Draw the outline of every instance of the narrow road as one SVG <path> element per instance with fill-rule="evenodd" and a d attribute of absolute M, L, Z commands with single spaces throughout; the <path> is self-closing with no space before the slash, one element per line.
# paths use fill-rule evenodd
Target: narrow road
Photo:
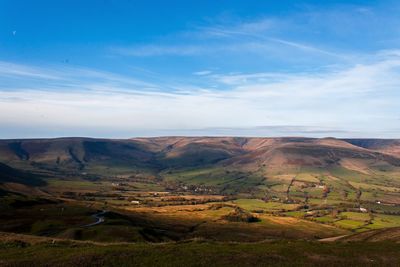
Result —
<path fill-rule="evenodd" d="M 327 238 L 320 239 L 317 241 L 322 242 L 334 242 L 341 239 L 342 238 L 347 236 L 349 235 L 342 235 L 340 236 L 331 237 Z"/>
<path fill-rule="evenodd" d="M 97 221 L 96 222 L 81 226 L 84 227 L 89 227 L 97 225 L 103 223 L 105 221 L 105 217 L 104 219 L 103 215 L 108 212 L 105 210 L 102 211 L 91 216 L 97 219 Z"/>

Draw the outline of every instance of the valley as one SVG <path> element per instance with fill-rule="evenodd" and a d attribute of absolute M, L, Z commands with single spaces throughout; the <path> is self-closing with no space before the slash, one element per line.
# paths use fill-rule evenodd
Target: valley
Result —
<path fill-rule="evenodd" d="M 0 140 L 0 231 L 6 236 L 28 235 L 49 240 L 64 240 L 70 242 L 97 242 L 108 245 L 124 243 L 148 244 L 188 242 L 195 247 L 205 242 L 242 243 L 267 242 L 268 246 L 279 246 L 276 242 L 307 242 L 298 244 L 307 247 L 309 242 L 347 238 L 361 234 L 400 227 L 400 157 L 398 153 L 400 142 L 396 140 L 354 140 L 298 138 L 170 137 L 118 140 L 79 138 Z"/>

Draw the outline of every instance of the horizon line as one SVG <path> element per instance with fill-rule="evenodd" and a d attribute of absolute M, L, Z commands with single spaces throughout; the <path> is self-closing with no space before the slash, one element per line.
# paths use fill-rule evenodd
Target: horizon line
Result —
<path fill-rule="evenodd" d="M 366 140 L 400 140 L 400 137 L 396 138 L 374 137 L 338 137 L 330 136 L 322 137 L 300 136 L 264 136 L 259 136 L 221 135 L 192 135 L 157 135 L 153 136 L 137 136 L 122 138 L 104 137 L 82 136 L 69 136 L 47 137 L 40 137 L 8 138 L 0 138 L 0 141 L 23 140 L 45 140 L 68 139 L 92 139 L 115 140 L 122 140 L 145 139 L 168 138 L 246 138 L 250 139 L 261 138 L 269 139 L 288 138 L 316 139 L 325 139 L 348 140 L 353 140 L 357 139 Z"/>

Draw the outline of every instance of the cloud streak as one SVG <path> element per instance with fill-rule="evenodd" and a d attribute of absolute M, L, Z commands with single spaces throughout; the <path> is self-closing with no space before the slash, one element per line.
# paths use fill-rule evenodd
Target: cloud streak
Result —
<path fill-rule="evenodd" d="M 37 83 L 28 87 L 14 87 L 11 91 L 3 84 L 0 88 L 0 130 L 6 132 L 9 127 L 24 128 L 28 133 L 38 129 L 68 129 L 78 135 L 83 131 L 97 132 L 101 135 L 109 133 L 111 128 L 116 135 L 130 133 L 134 134 L 157 132 L 175 133 L 191 131 L 211 135 L 225 133 L 229 134 L 248 135 L 252 129 L 253 133 L 273 135 L 286 133 L 292 135 L 344 135 L 352 133 L 368 133 L 372 136 L 381 137 L 392 137 L 400 133 L 392 127 L 397 124 L 400 114 L 398 110 L 400 79 L 400 58 L 397 51 L 387 51 L 371 56 L 374 61 L 345 68 L 327 70 L 323 73 L 273 73 L 221 74 L 203 72 L 200 77 L 212 84 L 218 84 L 220 89 L 212 89 L 194 84 L 185 84 L 181 87 L 161 81 L 155 84 L 148 81 L 92 69 L 53 67 L 51 70 L 32 66 L 14 65 L 16 70 L 30 70 L 12 72 L 0 67 L 0 79 L 9 79 L 11 74 L 21 80 L 36 77 Z M 268 125 L 268 130 L 256 127 Z M 289 128 L 295 124 L 304 128 Z M 47 77 L 54 77 L 49 82 Z M 326 128 L 332 129 L 325 132 Z"/>
<path fill-rule="evenodd" d="M 208 26 L 198 27 L 186 32 L 173 36 L 173 42 L 169 44 L 163 43 L 155 43 L 127 46 L 115 46 L 110 48 L 111 52 L 117 54 L 125 56 L 142 57 L 175 56 L 198 56 L 223 53 L 238 54 L 246 52 L 256 53 L 265 55 L 269 52 L 279 49 L 284 50 L 292 50 L 292 53 L 305 53 L 309 55 L 331 57 L 343 60 L 350 60 L 349 56 L 336 52 L 320 48 L 314 45 L 281 37 L 280 38 L 279 29 L 286 30 L 297 23 L 282 19 L 263 18 L 258 20 L 247 22 L 241 22 L 233 24 L 220 24 Z"/>

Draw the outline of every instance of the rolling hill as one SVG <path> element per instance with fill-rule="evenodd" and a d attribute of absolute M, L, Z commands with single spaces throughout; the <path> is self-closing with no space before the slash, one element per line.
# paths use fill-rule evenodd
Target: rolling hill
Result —
<path fill-rule="evenodd" d="M 321 139 L 305 138 L 255 138 L 233 137 L 159 137 L 157 138 L 138 138 L 122 140 L 82 138 L 35 139 L 17 140 L 0 140 L 0 159 L 4 183 L 11 176 L 19 183 L 37 184 L 36 176 L 49 177 L 80 177 L 87 180 L 96 180 L 109 177 L 138 175 L 170 181 L 177 180 L 184 183 L 214 186 L 220 190 L 242 191 L 266 186 L 270 188 L 277 183 L 288 184 L 294 176 L 300 181 L 318 184 L 329 184 L 333 187 L 346 187 L 352 190 L 374 184 L 375 188 L 400 187 L 400 169 L 399 140 L 355 139 L 343 139 L 325 138 Z M 308 181 L 303 177 L 309 175 Z M 31 176 L 25 176 L 28 172 Z"/>

